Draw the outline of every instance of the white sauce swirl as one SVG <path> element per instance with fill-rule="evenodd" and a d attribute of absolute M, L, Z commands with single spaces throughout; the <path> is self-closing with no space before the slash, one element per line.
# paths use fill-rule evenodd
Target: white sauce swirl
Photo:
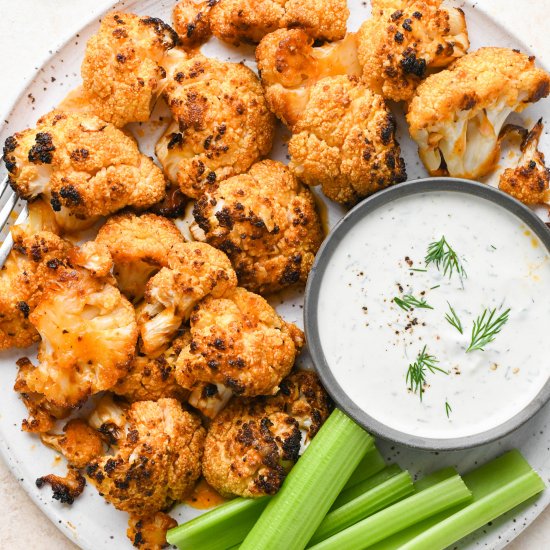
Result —
<path fill-rule="evenodd" d="M 403 198 L 381 207 L 356 224 L 337 247 L 323 276 L 318 305 L 319 332 L 325 357 L 337 381 L 355 404 L 383 424 L 406 433 L 427 438 L 453 438 L 474 435 L 500 425 L 522 410 L 542 389 L 550 374 L 550 257 L 542 242 L 513 214 L 486 200 L 458 192 L 432 192 Z M 467 274 L 466 278 L 444 276 L 431 264 L 425 272 L 410 269 L 425 269 L 424 259 L 428 245 L 444 236 L 458 254 Z M 497 308 L 497 315 L 510 308 L 509 320 L 484 351 L 465 352 L 470 342 L 473 322 L 487 308 Z M 424 345 L 448 374 L 427 372 L 423 399 L 407 388 L 406 377 L 409 364 L 413 363 Z M 407 314 L 391 300 L 408 293 L 425 300 L 433 309 L 415 309 Z M 446 321 L 447 303 L 452 305 L 463 326 L 463 335 Z M 452 410 L 446 415 L 446 401 Z"/>

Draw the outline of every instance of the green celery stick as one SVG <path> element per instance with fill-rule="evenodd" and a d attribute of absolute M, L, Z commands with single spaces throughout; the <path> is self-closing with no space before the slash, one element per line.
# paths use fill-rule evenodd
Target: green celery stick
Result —
<path fill-rule="evenodd" d="M 310 548 L 317 550 L 360 550 L 367 548 L 397 532 L 440 512 L 471 499 L 471 493 L 459 476 L 455 475 L 402 500 L 388 507 Z"/>
<path fill-rule="evenodd" d="M 362 493 L 354 499 L 329 513 L 324 519 L 310 541 L 308 546 L 313 546 L 365 518 L 410 495 L 414 490 L 410 474 L 405 471 L 391 477 L 375 487 Z"/>
<path fill-rule="evenodd" d="M 368 451 L 374 447 L 374 441 L 372 437 L 342 412 L 335 409 L 289 474 L 281 489 L 270 501 L 257 522 L 241 545 L 241 550 L 269 550 L 283 548 L 287 550 L 302 550 L 306 545 L 352 474 Z"/>
<path fill-rule="evenodd" d="M 358 484 L 366 479 L 371 477 L 385 468 L 386 464 L 380 452 L 375 447 L 367 453 L 353 473 L 343 489 L 345 490 Z"/>

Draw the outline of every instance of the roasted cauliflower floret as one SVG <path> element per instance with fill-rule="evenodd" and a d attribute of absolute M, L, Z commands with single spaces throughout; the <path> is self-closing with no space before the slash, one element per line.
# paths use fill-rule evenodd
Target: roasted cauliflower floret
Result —
<path fill-rule="evenodd" d="M 330 400 L 313 372 L 299 372 L 282 381 L 280 391 L 273 397 L 248 399 L 236 398 L 213 420 L 206 438 L 203 462 L 203 474 L 210 485 L 224 496 L 239 496 L 255 498 L 276 493 L 305 446 L 314 436 L 330 413 Z"/>
<path fill-rule="evenodd" d="M 377 191 L 406 179 L 404 162 L 400 155 L 400 149 L 395 137 L 395 121 L 383 98 L 368 89 L 355 77 L 339 76 L 323 79 L 312 88 L 308 104 L 293 130 L 293 134 L 288 146 L 291 161 L 289 167 L 298 178 L 310 186 L 321 184 L 324 193 L 328 198 L 348 206 Z"/>
<path fill-rule="evenodd" d="M 173 222 L 163 217 L 147 213 L 139 216 L 132 213 L 124 213 L 109 218 L 99 231 L 95 241 L 108 247 L 114 262 L 114 274 L 119 288 L 131 301 L 138 301 L 143 297 L 145 286 L 152 275 L 158 272 L 160 268 L 167 265 L 172 246 L 184 243 L 184 238 Z"/>
<path fill-rule="evenodd" d="M 198 46 L 210 38 L 211 34 L 210 22 L 210 18 L 209 14 L 212 7 L 215 3 L 215 0 L 179 0 L 174 7 L 172 15 L 174 27 L 178 34 L 180 43 L 184 47 L 190 48 Z"/>
<path fill-rule="evenodd" d="M 301 29 L 281 29 L 263 38 L 256 50 L 256 60 L 269 107 L 286 125 L 292 128 L 303 112 L 308 102 L 312 86 L 325 77 L 342 75 L 361 76 L 361 69 L 357 56 L 357 42 L 355 34 L 349 33 L 343 40 L 314 47 L 314 40 Z"/>
<path fill-rule="evenodd" d="M 270 160 L 265 160 L 253 165 L 247 173 L 230 178 L 209 189 L 195 204 L 193 212 L 197 225 L 192 227 L 195 237 L 203 240 L 227 253 L 237 274 L 241 286 L 261 294 L 275 291 L 299 282 L 305 283 L 316 253 L 322 241 L 323 235 L 313 196 L 307 188 L 303 187 L 283 164 Z"/>
<path fill-rule="evenodd" d="M 49 282 L 58 276 L 58 267 L 63 265 L 67 258 L 70 245 L 49 231 L 41 231 L 33 235 L 28 236 L 28 227 L 14 226 L 12 230 L 14 246 L 5 263 L 0 269 L 0 351 L 12 347 L 27 347 L 39 339 L 38 333 L 28 317 L 39 302 L 43 291 Z"/>
<path fill-rule="evenodd" d="M 221 297 L 210 296 L 201 301 L 194 310 L 190 320 L 191 342 L 182 351 L 176 363 L 176 379 L 183 387 L 193 390 L 206 384 L 214 395 L 218 391 L 217 384 L 229 389 L 235 394 L 243 396 L 270 395 L 278 391 L 280 382 L 289 372 L 297 355 L 304 343 L 302 331 L 292 324 L 285 322 L 263 298 L 242 288 L 237 288 Z"/>
<path fill-rule="evenodd" d="M 119 440 L 115 455 L 105 455 L 91 462 L 86 470 L 90 480 L 104 497 L 117 508 L 137 515 L 144 516 L 166 509 L 174 502 L 183 500 L 192 490 L 195 483 L 201 473 L 201 462 L 205 436 L 205 432 L 198 417 L 183 410 L 181 404 L 174 399 L 163 398 L 157 401 L 143 401 L 135 403 L 129 408 L 127 433 Z"/>
<path fill-rule="evenodd" d="M 189 332 L 185 332 L 182 336 L 173 341 L 169 348 L 156 358 L 152 358 L 138 354 L 131 363 L 127 374 L 110 390 L 132 402 L 150 400 L 154 401 L 164 397 L 171 397 L 181 401 L 187 398 L 189 393 L 177 383 L 174 373 L 176 361 L 183 347 L 189 343 L 190 337 Z"/>
<path fill-rule="evenodd" d="M 407 117 L 411 136 L 419 146 L 419 155 L 431 175 L 441 174 L 472 179 L 480 178 L 492 171 L 500 153 L 498 139 L 501 129 L 508 115 L 515 111 L 520 112 L 530 104 L 548 95 L 550 91 L 550 75 L 543 70 L 535 67 L 534 58 L 508 48 L 482 48 L 459 59 L 448 69 L 428 77 L 418 88 L 409 106 Z"/>
<path fill-rule="evenodd" d="M 177 332 L 183 322 L 188 319 L 195 304 L 208 295 L 219 297 L 236 286 L 237 278 L 229 260 L 224 253 L 205 243 L 184 243 L 173 247 L 168 262 L 168 266 L 163 268 L 148 281 L 145 293 L 145 303 L 140 307 L 138 318 L 141 340 L 141 351 L 146 355 L 155 356 L 161 353 Z"/>
<path fill-rule="evenodd" d="M 267 106 L 260 83 L 254 73 L 244 65 L 219 61 L 199 55 L 176 65 L 164 93 L 173 115 L 174 120 L 157 144 L 156 153 L 169 180 L 179 185 L 183 194 L 197 199 L 203 192 L 206 185 L 246 171 L 254 163 L 271 150 L 274 130 L 274 118 Z"/>
<path fill-rule="evenodd" d="M 358 51 L 359 61 L 363 68 L 363 79 L 368 88 L 388 99 L 398 101 L 411 99 L 418 84 L 428 75 L 447 66 L 453 61 L 465 54 L 469 46 L 469 40 L 463 11 L 458 8 L 441 8 L 442 0 L 374 0 L 372 8 L 373 14 L 371 18 L 364 22 L 357 34 L 359 46 Z"/>
<path fill-rule="evenodd" d="M 546 168 L 544 154 L 538 150 L 538 145 L 543 128 L 542 118 L 535 125 L 530 132 L 526 133 L 521 145 L 521 155 L 515 168 L 508 168 L 500 175 L 499 188 L 523 203 L 530 205 L 541 204 L 550 204 L 550 169 Z"/>
<path fill-rule="evenodd" d="M 247 0 L 221 0 L 215 2 L 210 12 L 210 24 L 213 34 L 220 39 L 238 45 L 242 42 L 249 43 L 258 43 L 265 35 L 281 28 L 301 28 L 312 38 L 324 41 L 331 41 L 343 38 L 346 32 L 346 24 L 349 14 L 346 0 L 258 0 L 254 3 Z"/>
<path fill-rule="evenodd" d="M 85 468 L 87 464 L 104 453 L 104 443 L 101 434 L 96 430 L 91 427 L 82 419 L 72 419 L 64 426 L 62 434 L 55 434 L 45 433 L 40 436 L 42 442 L 62 454 L 72 466 L 80 469 Z"/>
<path fill-rule="evenodd" d="M 64 113 L 60 111 L 53 111 L 38 120 L 36 128 L 25 130 L 8 138 L 5 143 L 3 157 L 9 172 L 10 185 L 24 198 L 29 200 L 42 196 L 51 203 L 58 222 L 62 227 L 70 229 L 72 221 L 86 221 L 88 226 L 93 224 L 97 219 L 127 206 L 142 209 L 149 207 L 164 197 L 166 184 L 161 171 L 150 158 L 140 153 L 135 141 L 111 124 L 106 123 L 95 116 Z"/>
<path fill-rule="evenodd" d="M 99 31 L 89 39 L 82 67 L 83 90 L 94 114 L 120 128 L 130 122 L 144 122 L 149 119 L 153 105 L 158 95 L 160 82 L 166 75 L 162 62 L 164 54 L 178 43 L 177 33 L 160 19 L 151 17 L 141 17 L 130 13 L 112 12 L 103 17 Z"/>
<path fill-rule="evenodd" d="M 52 283 L 42 296 L 40 302 L 29 317 L 30 322 L 35 326 L 41 337 L 38 355 L 38 367 L 25 370 L 24 379 L 29 391 L 43 395 L 49 402 L 61 407 L 77 407 L 91 394 L 110 389 L 127 371 L 134 354 L 137 338 L 137 327 L 133 308 L 114 286 L 100 279 L 96 279 L 76 270 L 67 270 L 62 277 Z"/>
<path fill-rule="evenodd" d="M 124 437 L 127 424 L 127 413 L 129 406 L 128 402 L 120 398 L 109 393 L 105 393 L 95 402 L 94 407 L 87 419 L 88 425 L 99 432 L 106 440 L 111 445 L 116 444 L 118 440 Z"/>
<path fill-rule="evenodd" d="M 130 515 L 129 524 L 127 535 L 133 545 L 141 550 L 160 550 L 167 546 L 166 535 L 168 530 L 177 526 L 177 522 L 168 515 L 162 512 L 158 512 L 144 517 L 134 515 Z"/>
<path fill-rule="evenodd" d="M 45 484 L 49 484 L 52 489 L 52 497 L 64 504 L 72 505 L 74 501 L 83 491 L 86 483 L 85 479 L 76 468 L 69 467 L 68 472 L 66 477 L 63 477 L 51 474 L 38 478 L 35 483 L 38 488 L 42 488 Z"/>

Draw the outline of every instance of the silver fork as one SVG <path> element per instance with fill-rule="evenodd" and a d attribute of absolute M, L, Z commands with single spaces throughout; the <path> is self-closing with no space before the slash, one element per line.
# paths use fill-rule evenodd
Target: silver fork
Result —
<path fill-rule="evenodd" d="M 7 175 L 0 184 L 0 203 L 6 199 L 0 211 L 0 231 L 4 230 L 13 211 L 18 201 L 18 196 L 10 187 L 8 183 L 8 178 Z M 9 231 L 4 241 L 0 247 L 0 267 L 3 266 L 13 246 L 13 240 L 10 232 Z M 26 218 L 28 214 L 26 206 L 19 215 L 15 223 L 16 224 L 22 223 Z M 6 195 L 6 191 L 10 191 L 8 195 Z"/>

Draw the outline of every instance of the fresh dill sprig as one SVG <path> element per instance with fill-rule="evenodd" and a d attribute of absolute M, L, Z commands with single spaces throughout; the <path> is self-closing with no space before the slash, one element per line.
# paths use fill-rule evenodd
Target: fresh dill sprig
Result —
<path fill-rule="evenodd" d="M 443 235 L 440 240 L 429 244 L 425 258 L 425 265 L 434 264 L 438 270 L 443 271 L 443 275 L 448 275 L 449 279 L 455 271 L 461 277 L 467 277 L 466 272 L 459 259 L 458 255 L 455 251 L 449 244 Z"/>
<path fill-rule="evenodd" d="M 434 309 L 426 302 L 424 298 L 419 299 L 415 297 L 410 294 L 405 294 L 402 298 L 396 297 L 392 300 L 402 309 L 408 312 L 414 308 L 427 309 Z"/>
<path fill-rule="evenodd" d="M 452 408 L 446 399 L 445 404 L 445 409 L 447 417 L 449 418 L 451 411 L 452 413 Z"/>
<path fill-rule="evenodd" d="M 450 304 L 451 303 L 447 302 L 450 312 L 446 313 L 445 318 L 449 324 L 450 324 L 457 329 L 460 333 L 461 334 L 463 334 L 463 328 L 460 320 L 454 309 Z"/>
<path fill-rule="evenodd" d="M 504 324 L 508 321 L 510 309 L 508 309 L 495 318 L 497 310 L 496 308 L 490 310 L 486 308 L 483 312 L 474 322 L 472 329 L 470 344 L 466 351 L 467 352 L 478 350 L 483 351 L 485 346 L 495 340 L 496 335 L 500 332 Z"/>
<path fill-rule="evenodd" d="M 442 369 L 437 366 L 438 361 L 434 356 L 426 353 L 426 344 L 418 355 L 415 362 L 410 364 L 409 365 L 406 376 L 406 383 L 413 393 L 418 393 L 421 401 L 422 401 L 424 390 L 424 386 L 426 383 L 426 377 L 427 371 L 434 373 L 438 371 L 448 375 L 448 372 Z"/>
<path fill-rule="evenodd" d="M 418 272 L 427 272 L 427 269 L 414 268 L 410 268 L 409 271 Z"/>

